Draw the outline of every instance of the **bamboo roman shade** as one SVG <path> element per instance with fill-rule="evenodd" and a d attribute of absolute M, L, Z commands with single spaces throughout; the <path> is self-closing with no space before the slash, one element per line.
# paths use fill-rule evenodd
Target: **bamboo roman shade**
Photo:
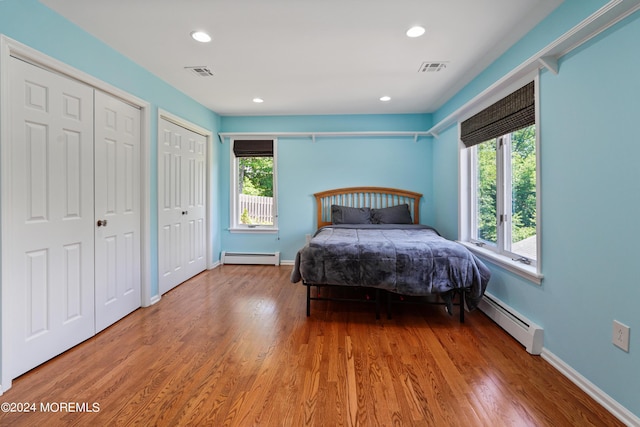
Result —
<path fill-rule="evenodd" d="M 273 157 L 273 140 L 269 139 L 270 140 L 234 140 L 233 150 L 236 157 Z"/>
<path fill-rule="evenodd" d="M 461 123 L 461 139 L 465 146 L 469 147 L 518 130 L 536 123 L 535 122 L 535 93 L 533 81 L 505 97 L 466 120 Z"/>

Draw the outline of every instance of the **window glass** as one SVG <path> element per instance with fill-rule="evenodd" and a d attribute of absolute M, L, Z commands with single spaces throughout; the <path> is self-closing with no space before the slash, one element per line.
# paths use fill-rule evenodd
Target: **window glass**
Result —
<path fill-rule="evenodd" d="M 511 151 L 510 155 L 511 165 L 511 228 L 510 251 L 533 260 L 537 259 L 536 236 L 536 146 L 535 125 L 511 133 Z"/>
<path fill-rule="evenodd" d="M 273 168 L 273 157 L 259 157 L 244 157 L 238 158 L 237 178 L 238 188 L 238 200 L 237 219 L 238 224 L 251 225 L 274 225 Z"/>
<path fill-rule="evenodd" d="M 476 225 L 475 223 L 476 234 L 475 238 L 481 242 L 493 245 L 497 245 L 497 182 L 496 139 L 477 145 L 476 192 L 477 196 L 476 203 Z"/>

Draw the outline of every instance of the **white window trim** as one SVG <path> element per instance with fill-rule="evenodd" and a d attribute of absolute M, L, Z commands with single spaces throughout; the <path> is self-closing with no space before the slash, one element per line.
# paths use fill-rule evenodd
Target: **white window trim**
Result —
<path fill-rule="evenodd" d="M 274 225 L 252 225 L 240 224 L 235 221 L 238 217 L 238 198 L 237 159 L 233 151 L 234 143 L 234 139 L 230 139 L 230 223 L 229 232 L 234 233 L 274 234 L 279 232 L 278 223 L 278 215 L 277 168 L 277 138 L 266 136 L 253 136 L 249 137 L 238 138 L 243 140 L 252 139 L 261 140 L 268 139 L 273 140 L 273 157 L 274 161 L 273 172 Z"/>
<path fill-rule="evenodd" d="M 498 253 L 492 250 L 477 246 L 469 241 L 459 241 L 458 242 L 480 257 L 524 278 L 537 284 L 541 284 L 543 277 L 542 273 L 539 270 L 539 266 L 527 265 L 520 262 L 516 261 L 509 257 Z"/>
<path fill-rule="evenodd" d="M 541 196 L 540 162 L 541 164 L 540 138 L 539 77 L 536 69 L 535 75 L 530 75 L 505 88 L 499 95 L 498 100 L 531 81 L 535 80 L 535 98 L 536 144 L 536 211 L 537 259 L 535 264 L 528 265 L 514 259 L 507 253 L 500 253 L 495 250 L 475 244 L 471 238 L 472 222 L 474 218 L 472 195 L 473 184 L 472 180 L 472 161 L 473 157 L 470 150 L 466 148 L 459 138 L 458 150 L 459 156 L 459 207 L 458 242 L 465 246 L 478 256 L 503 268 L 537 284 L 541 284 L 543 277 L 542 270 L 541 237 L 542 233 Z M 483 108 L 479 108 L 460 119 L 459 123 L 479 112 Z M 458 123 L 458 133 L 461 127 Z"/>

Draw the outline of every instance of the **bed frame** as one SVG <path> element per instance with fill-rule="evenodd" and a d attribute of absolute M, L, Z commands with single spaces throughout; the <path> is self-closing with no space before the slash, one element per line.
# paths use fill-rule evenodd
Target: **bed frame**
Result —
<path fill-rule="evenodd" d="M 362 207 L 367 207 L 379 209 L 404 204 L 408 204 L 411 212 L 414 224 L 419 224 L 420 217 L 419 212 L 419 202 L 423 195 L 415 192 L 391 188 L 379 187 L 350 187 L 324 191 L 313 194 L 316 200 L 317 212 L 317 227 L 320 228 L 327 225 L 331 225 L 331 205 L 339 205 L 359 208 Z"/>
<path fill-rule="evenodd" d="M 368 187 L 349 187 L 336 189 L 315 193 L 317 212 L 317 225 L 318 229 L 332 224 L 331 219 L 331 205 L 339 205 L 358 208 L 367 207 L 378 209 L 407 204 L 411 213 L 414 224 L 419 224 L 420 218 L 420 211 L 419 207 L 422 194 L 405 190 L 383 187 Z M 390 292 L 372 289 L 373 298 L 368 293 L 364 299 L 340 298 L 331 298 L 320 294 L 320 287 L 340 288 L 342 286 L 309 284 L 302 282 L 307 288 L 307 316 L 310 316 L 310 307 L 311 301 L 345 301 L 370 302 L 375 304 L 376 310 L 376 319 L 380 319 L 380 312 L 382 293 L 386 296 L 387 317 L 391 318 L 391 304 L 399 302 L 406 303 L 412 300 L 401 296 L 394 299 Z M 454 304 L 460 307 L 460 322 L 464 322 L 464 291 L 456 292 L 460 296 L 459 302 Z M 314 296 L 311 291 L 311 286 L 317 288 Z M 446 305 L 440 302 L 430 302 L 429 304 Z"/>

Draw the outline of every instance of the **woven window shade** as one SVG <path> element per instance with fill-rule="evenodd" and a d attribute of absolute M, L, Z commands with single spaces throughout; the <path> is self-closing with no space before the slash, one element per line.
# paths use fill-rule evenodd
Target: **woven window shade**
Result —
<path fill-rule="evenodd" d="M 535 93 L 533 81 L 528 84 L 488 107 L 461 123 L 461 141 L 468 147 L 475 145 L 518 130 L 536 123 L 535 122 Z"/>
<path fill-rule="evenodd" d="M 237 157 L 273 157 L 273 140 L 235 140 L 233 147 L 234 155 Z"/>

